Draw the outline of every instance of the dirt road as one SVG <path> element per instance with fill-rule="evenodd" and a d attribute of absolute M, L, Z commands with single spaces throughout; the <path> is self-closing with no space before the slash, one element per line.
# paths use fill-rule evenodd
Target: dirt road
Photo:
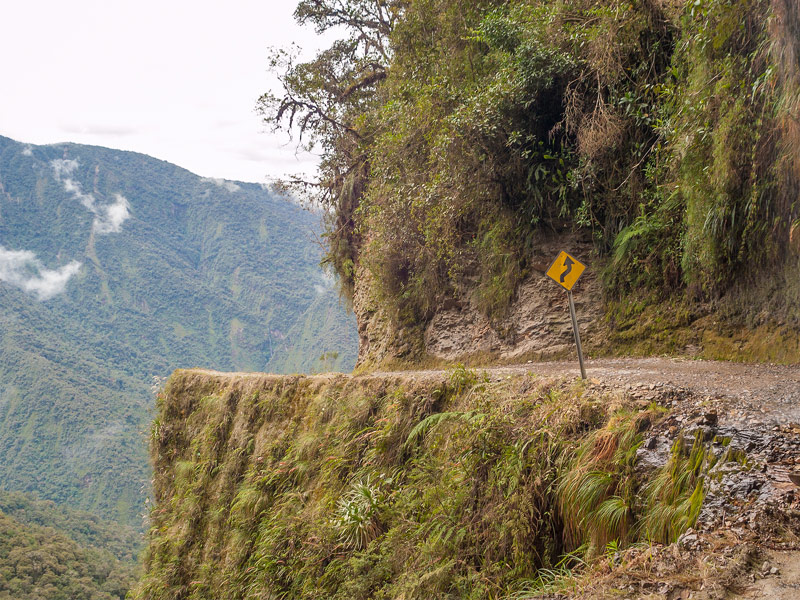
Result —
<path fill-rule="evenodd" d="M 735 422 L 758 415 L 761 422 L 782 424 L 800 422 L 800 365 L 784 365 L 754 364 L 667 358 L 626 358 L 590 360 L 585 363 L 588 381 L 612 387 L 625 387 L 634 391 L 667 388 L 685 390 L 693 395 L 716 400 L 722 409 L 720 416 L 721 421 Z M 477 368 L 479 372 L 485 371 L 491 379 L 513 374 L 528 373 L 549 377 L 579 377 L 577 361 L 545 362 L 503 367 Z M 441 376 L 447 371 L 435 370 L 404 371 L 402 375 L 418 377 Z M 392 376 L 400 373 L 376 372 L 372 376 Z"/>
<path fill-rule="evenodd" d="M 754 364 L 656 357 L 652 358 L 618 358 L 590 360 L 586 362 L 587 377 L 591 383 L 613 387 L 624 387 L 634 392 L 670 388 L 686 391 L 696 397 L 703 398 L 718 405 L 720 421 L 734 423 L 758 417 L 759 422 L 770 424 L 800 423 L 800 365 Z M 568 361 L 529 363 L 511 366 L 475 368 L 477 372 L 485 372 L 490 379 L 499 379 L 508 375 L 531 374 L 546 377 L 579 377 L 577 361 Z M 447 376 L 448 370 L 411 370 L 398 372 L 377 371 L 359 377 L 386 377 L 399 376 L 422 379 Z M 219 377 L 264 377 L 263 373 L 225 373 L 203 370 L 195 370 L 204 374 Z M 308 376 L 314 378 L 329 378 L 340 374 L 327 373 Z"/>

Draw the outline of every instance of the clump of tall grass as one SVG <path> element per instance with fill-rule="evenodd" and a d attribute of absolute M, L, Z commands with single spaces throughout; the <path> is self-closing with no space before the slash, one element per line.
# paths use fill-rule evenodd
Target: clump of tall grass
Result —
<path fill-rule="evenodd" d="M 639 524 L 640 533 L 643 538 L 651 542 L 668 543 L 676 541 L 679 536 L 690 527 L 694 526 L 699 515 L 705 495 L 703 473 L 713 465 L 713 457 L 700 437 L 696 436 L 690 450 L 687 453 L 685 441 L 681 437 L 674 442 L 669 461 L 645 487 L 644 494 L 646 498 L 644 512 Z"/>
<path fill-rule="evenodd" d="M 368 475 L 365 479 L 355 482 L 348 491 L 337 501 L 333 524 L 338 533 L 339 541 L 346 547 L 353 550 L 359 550 L 365 548 L 369 542 L 376 538 L 381 531 L 380 513 L 386 496 L 379 487 Z"/>
<path fill-rule="evenodd" d="M 573 549 L 587 542 L 590 554 L 599 553 L 612 540 L 627 541 L 632 521 L 636 487 L 634 477 L 636 454 L 642 440 L 636 424 L 636 413 L 622 412 L 614 416 L 605 427 L 590 434 L 570 459 L 565 460 L 557 489 L 561 514 L 564 524 L 564 538 Z"/>

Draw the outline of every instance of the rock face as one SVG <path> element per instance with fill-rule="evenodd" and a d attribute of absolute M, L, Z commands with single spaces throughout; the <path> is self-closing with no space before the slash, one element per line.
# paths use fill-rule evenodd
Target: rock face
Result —
<path fill-rule="evenodd" d="M 394 360 L 420 356 L 423 352 L 421 336 L 416 331 L 398 326 L 387 312 L 386 308 L 377 301 L 373 292 L 373 280 L 367 268 L 358 267 L 353 300 L 353 310 L 356 317 L 359 339 L 359 349 L 356 367 L 384 365 Z"/>
<path fill-rule="evenodd" d="M 431 319 L 420 327 L 404 327 L 395 323 L 373 297 L 371 277 L 362 271 L 357 278 L 354 302 L 360 340 L 359 365 L 382 365 L 392 360 L 416 359 L 426 356 L 450 361 L 478 356 L 487 359 L 551 358 L 574 351 L 574 341 L 566 291 L 544 274 L 546 270 L 561 250 L 566 250 L 588 266 L 573 290 L 577 316 L 583 339 L 592 335 L 593 326 L 601 314 L 601 288 L 598 278 L 598 268 L 593 266 L 591 243 L 574 236 L 553 236 L 542 241 L 532 258 L 530 273 L 519 286 L 514 301 L 504 318 L 491 320 L 478 309 L 473 299 L 473 290 L 465 290 L 456 298 L 449 299 L 436 309 Z"/>
<path fill-rule="evenodd" d="M 508 317 L 494 324 L 469 303 L 438 311 L 425 330 L 424 343 L 426 352 L 436 357 L 451 360 L 464 356 L 487 353 L 496 355 L 501 358 L 514 358 L 531 354 L 543 357 L 561 354 L 574 349 L 573 332 L 566 293 L 542 273 L 535 271 L 522 283 Z M 574 293 L 577 317 L 582 333 L 587 331 L 599 313 L 597 302 L 600 292 L 595 275 L 591 274 L 575 286 Z"/>

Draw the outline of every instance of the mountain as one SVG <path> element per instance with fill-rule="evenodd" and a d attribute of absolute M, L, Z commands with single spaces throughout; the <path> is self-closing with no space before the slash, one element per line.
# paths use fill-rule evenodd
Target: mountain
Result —
<path fill-rule="evenodd" d="M 236 371 L 273 369 L 284 372 L 353 368 L 358 343 L 354 320 L 339 303 L 333 281 L 319 269 L 320 250 L 315 242 L 320 218 L 257 184 L 202 178 L 169 163 L 136 153 L 72 144 L 30 146 L 0 136 L 0 489 L 26 491 L 128 523 L 138 520 L 150 482 L 145 450 L 154 386 L 174 368 L 195 366 Z"/>

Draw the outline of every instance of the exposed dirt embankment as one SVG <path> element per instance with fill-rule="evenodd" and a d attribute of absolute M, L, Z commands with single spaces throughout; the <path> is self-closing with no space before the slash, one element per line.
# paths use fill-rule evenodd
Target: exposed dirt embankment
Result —
<path fill-rule="evenodd" d="M 590 264 L 593 252 L 591 244 L 572 235 L 544 237 L 531 256 L 531 272 L 520 285 L 511 304 L 505 312 L 490 318 L 480 307 L 480 301 L 467 286 L 455 297 L 435 308 L 422 328 L 417 323 L 407 326 L 398 318 L 387 314 L 385 306 L 375 300 L 374 280 L 368 272 L 362 272 L 357 279 L 353 305 L 358 322 L 360 339 L 359 364 L 382 365 L 397 361 L 418 360 L 422 357 L 449 361 L 470 357 L 491 358 L 497 360 L 514 360 L 520 357 L 553 358 L 569 351 L 573 336 L 566 295 L 563 289 L 543 274 L 560 251 L 566 248 L 582 261 Z M 596 323 L 602 315 L 602 291 L 597 276 L 600 267 L 587 270 L 574 289 L 579 323 L 584 331 L 595 335 Z"/>
<path fill-rule="evenodd" d="M 576 380 L 573 363 L 546 363 L 472 371 L 459 366 L 445 371 L 421 371 L 353 376 L 330 374 L 310 377 L 178 371 L 167 384 L 152 433 L 155 497 L 145 576 L 134 598 L 430 598 L 621 597 L 723 598 L 735 593 L 743 597 L 792 597 L 798 582 L 797 555 L 800 532 L 797 486 L 792 480 L 800 457 L 800 426 L 796 404 L 800 387 L 800 369 L 691 361 L 625 359 L 589 362 L 589 381 Z"/>

